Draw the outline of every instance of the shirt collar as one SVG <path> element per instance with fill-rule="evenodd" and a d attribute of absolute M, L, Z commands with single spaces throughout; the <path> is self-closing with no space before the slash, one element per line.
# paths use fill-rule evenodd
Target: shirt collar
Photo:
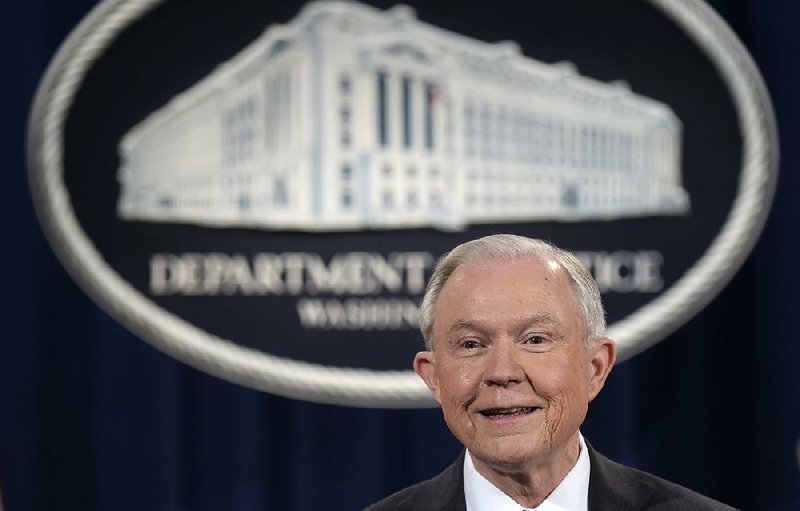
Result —
<path fill-rule="evenodd" d="M 588 511 L 588 493 L 590 473 L 590 462 L 586 445 L 584 438 L 579 433 L 580 453 L 575 465 L 542 504 L 534 509 L 538 511 Z M 467 511 L 521 511 L 526 509 L 509 497 L 480 474 L 475 468 L 469 451 L 467 451 L 464 463 L 464 488 Z"/>

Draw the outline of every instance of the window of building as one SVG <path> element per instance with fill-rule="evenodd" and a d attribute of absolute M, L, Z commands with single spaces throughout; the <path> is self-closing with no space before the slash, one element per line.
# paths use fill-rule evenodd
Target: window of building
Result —
<path fill-rule="evenodd" d="M 439 88 L 434 84 L 430 82 L 426 82 L 425 87 L 425 120 L 424 118 L 425 128 L 424 132 L 425 140 L 425 147 L 429 150 L 433 150 L 435 145 L 434 132 L 434 111 L 439 101 Z"/>
<path fill-rule="evenodd" d="M 273 201 L 276 206 L 284 206 L 288 204 L 288 196 L 286 182 L 284 178 L 280 177 L 275 177 L 273 185 Z"/>
<path fill-rule="evenodd" d="M 348 73 L 344 73 L 340 75 L 339 87 L 341 95 L 346 96 L 350 96 L 352 86 L 350 77 Z"/>
<path fill-rule="evenodd" d="M 413 122 L 413 94 L 412 81 L 410 77 L 404 76 L 401 81 L 402 85 L 402 112 L 403 134 L 403 145 L 406 149 L 412 147 L 412 141 L 413 134 L 412 130 Z"/>
<path fill-rule="evenodd" d="M 495 149 L 494 154 L 501 160 L 505 160 L 507 156 L 506 151 L 506 145 L 508 141 L 507 137 L 508 119 L 506 110 L 503 106 L 499 107 L 495 116 L 495 127 L 494 131 Z"/>
<path fill-rule="evenodd" d="M 222 117 L 223 155 L 224 162 L 227 166 L 235 163 L 235 142 L 236 138 L 234 130 L 235 118 L 234 112 L 229 111 L 224 113 Z"/>
<path fill-rule="evenodd" d="M 543 150 L 544 144 L 544 131 L 541 126 L 537 117 L 531 116 L 528 120 L 527 124 L 528 144 L 528 161 L 539 162 L 544 160 Z"/>
<path fill-rule="evenodd" d="M 231 165 L 239 164 L 253 156 L 253 145 L 255 137 L 255 99 L 251 97 L 238 103 L 224 113 L 222 117 L 223 131 L 223 157 L 226 164 Z"/>
<path fill-rule="evenodd" d="M 446 142 L 446 149 L 449 155 L 455 151 L 455 141 L 456 131 L 454 118 L 452 101 L 446 98 L 444 101 L 445 130 Z"/>
<path fill-rule="evenodd" d="M 281 92 L 282 100 L 281 123 L 282 127 L 281 131 L 282 139 L 281 143 L 284 147 L 289 145 L 291 141 L 290 135 L 292 134 L 294 120 L 291 108 L 293 100 L 292 96 L 294 88 L 293 77 L 292 73 L 288 72 L 284 72 L 281 78 Z"/>
<path fill-rule="evenodd" d="M 545 163 L 550 163 L 553 161 L 554 151 L 554 140 L 555 138 L 553 121 L 549 118 L 546 118 L 541 126 L 543 136 L 542 139 L 543 146 L 542 159 Z"/>
<path fill-rule="evenodd" d="M 378 103 L 377 107 L 378 119 L 378 142 L 381 147 L 387 147 L 389 143 L 388 118 L 388 81 L 387 72 L 380 70 L 377 74 L 377 99 Z"/>
<path fill-rule="evenodd" d="M 340 130 L 341 136 L 340 140 L 343 148 L 348 148 L 351 143 L 351 111 L 349 105 L 346 103 L 340 107 Z"/>
<path fill-rule="evenodd" d="M 485 159 L 489 159 L 491 156 L 491 138 L 492 134 L 491 118 L 490 108 L 487 104 L 483 104 L 481 108 L 479 130 L 480 130 L 481 152 L 481 156 Z"/>
<path fill-rule="evenodd" d="M 589 168 L 596 169 L 599 165 L 599 138 L 598 129 L 593 126 L 589 128 Z"/>
<path fill-rule="evenodd" d="M 407 194 L 407 204 L 410 209 L 417 207 L 418 203 L 418 195 L 416 191 L 412 190 L 410 190 Z"/>
<path fill-rule="evenodd" d="M 579 159 L 579 166 L 582 168 L 587 168 L 589 160 L 590 147 L 590 143 L 589 128 L 586 126 L 582 126 L 580 129 L 580 139 L 579 146 L 580 144 Z"/>
<path fill-rule="evenodd" d="M 291 141 L 291 135 L 293 122 L 291 108 L 292 99 L 291 94 L 293 85 L 291 74 L 284 72 L 278 72 L 265 78 L 264 89 L 264 106 L 262 116 L 264 127 L 264 143 L 267 150 L 272 151 L 287 147 Z"/>
<path fill-rule="evenodd" d="M 475 110 L 471 100 L 468 100 L 464 108 L 464 128 L 465 150 L 465 154 L 468 156 L 473 156 L 475 152 L 475 140 L 476 136 L 475 119 Z"/>
<path fill-rule="evenodd" d="M 601 168 L 605 169 L 610 168 L 610 139 L 609 135 L 608 130 L 604 128 L 600 134 L 600 162 Z"/>
<path fill-rule="evenodd" d="M 351 207 L 354 201 L 353 192 L 353 168 L 349 163 L 345 162 L 340 166 L 341 190 L 341 201 L 343 208 L 348 209 Z"/>
<path fill-rule="evenodd" d="M 623 149 L 623 168 L 626 170 L 633 170 L 633 146 L 632 139 L 630 134 L 624 134 L 622 143 Z"/>

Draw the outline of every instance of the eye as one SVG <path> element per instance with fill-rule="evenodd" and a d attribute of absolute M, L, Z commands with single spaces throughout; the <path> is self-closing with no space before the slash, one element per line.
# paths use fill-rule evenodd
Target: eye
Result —
<path fill-rule="evenodd" d="M 471 350 L 476 349 L 480 347 L 480 343 L 476 340 L 472 339 L 467 339 L 462 343 L 462 347 L 465 349 Z"/>
<path fill-rule="evenodd" d="M 538 335 L 532 335 L 527 338 L 525 342 L 528 344 L 539 345 L 544 344 L 548 341 L 545 337 Z"/>
<path fill-rule="evenodd" d="M 453 354 L 459 357 L 470 357 L 477 356 L 485 352 L 486 346 L 484 340 L 479 336 L 468 335 L 454 339 L 452 344 Z"/>
<path fill-rule="evenodd" d="M 529 334 L 522 340 L 522 345 L 529 350 L 538 352 L 547 351 L 552 347 L 552 342 L 550 336 L 539 334 Z"/>

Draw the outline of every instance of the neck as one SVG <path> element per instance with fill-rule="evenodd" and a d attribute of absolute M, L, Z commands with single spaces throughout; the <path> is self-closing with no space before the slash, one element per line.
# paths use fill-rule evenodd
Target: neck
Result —
<path fill-rule="evenodd" d="M 473 456 L 472 460 L 476 470 L 484 477 L 504 493 L 522 506 L 534 508 L 540 505 L 553 491 L 561 482 L 576 464 L 580 453 L 580 442 L 577 432 L 574 437 L 561 449 L 548 453 L 547 460 L 531 461 L 523 465 L 510 467 L 483 461 Z"/>

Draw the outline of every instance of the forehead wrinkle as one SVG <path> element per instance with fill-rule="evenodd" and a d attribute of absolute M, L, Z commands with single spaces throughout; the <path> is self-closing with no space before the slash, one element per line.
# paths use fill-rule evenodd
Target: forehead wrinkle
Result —
<path fill-rule="evenodd" d="M 448 329 L 448 333 L 453 332 L 459 330 L 476 330 L 480 331 L 484 330 L 480 327 L 479 322 L 472 320 L 461 319 L 453 322 Z"/>
<path fill-rule="evenodd" d="M 523 330 L 529 326 L 534 325 L 560 325 L 559 321 L 550 314 L 545 312 L 528 315 L 519 320 L 514 322 L 520 326 L 520 330 Z M 461 330 L 473 330 L 483 332 L 488 329 L 482 326 L 480 320 L 461 319 L 453 322 L 447 331 L 450 332 Z"/>
<path fill-rule="evenodd" d="M 560 321 L 552 315 L 545 312 L 532 314 L 526 317 L 524 323 L 527 325 L 537 324 L 553 325 L 560 326 Z"/>
<path fill-rule="evenodd" d="M 528 315 L 519 325 L 519 335 L 532 326 L 537 327 L 547 327 L 552 329 L 551 334 L 558 338 L 562 337 L 564 334 L 564 324 L 551 314 L 545 312 Z"/>

